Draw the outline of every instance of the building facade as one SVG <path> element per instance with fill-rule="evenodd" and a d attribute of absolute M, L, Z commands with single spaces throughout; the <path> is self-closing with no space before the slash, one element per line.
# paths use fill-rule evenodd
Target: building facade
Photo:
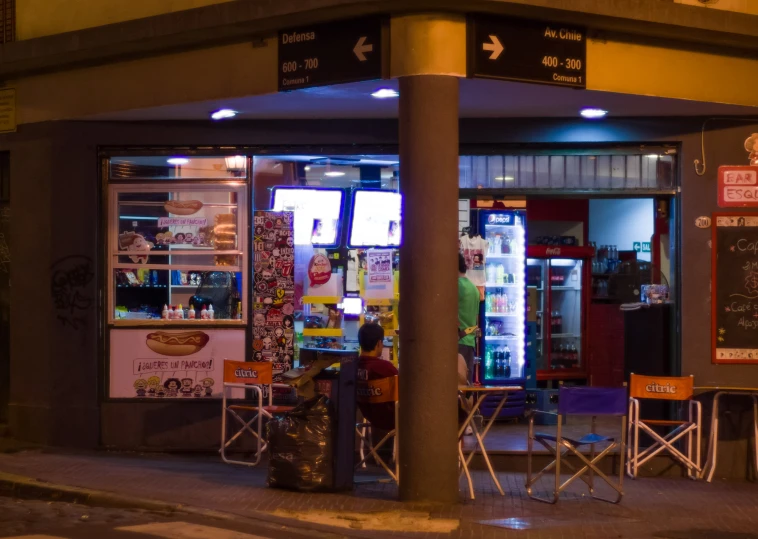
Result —
<path fill-rule="evenodd" d="M 678 374 L 693 374 L 698 386 L 758 384 L 756 366 L 712 363 L 711 229 L 694 226 L 697 219 L 717 212 L 717 167 L 748 164 L 744 139 L 758 131 L 755 52 L 758 40 L 754 14 L 722 2 L 718 10 L 692 2 L 578 0 L 555 9 L 553 1 L 483 0 L 463 4 L 442 0 L 393 2 L 330 0 L 279 2 L 195 0 L 156 2 L 46 2 L 17 0 L 17 41 L 3 44 L 0 71 L 7 86 L 15 89 L 17 131 L 0 136 L 9 167 L 2 177 L 10 193 L 0 230 L 7 239 L 9 284 L 2 293 L 7 307 L 6 400 L 0 407 L 12 437 L 51 445 L 140 449 L 211 449 L 217 444 L 220 407 L 217 401 L 183 402 L 115 399 L 109 394 L 111 313 L 107 313 L 112 275 L 108 274 L 109 178 L 107 163 L 112 156 L 231 155 L 398 155 L 400 190 L 405 197 L 400 290 L 408 332 L 401 335 L 401 349 L 414 362 L 403 370 L 400 398 L 415 412 L 401 418 L 402 497 L 409 499 L 451 500 L 457 491 L 455 401 L 447 397 L 455 392 L 455 243 L 442 240 L 458 234 L 452 218 L 460 198 L 497 198 L 509 195 L 506 188 L 478 181 L 463 185 L 460 156 L 507 155 L 657 155 L 674 166 L 670 184 L 645 193 L 669 201 L 670 283 L 676 302 L 672 348 Z M 580 90 L 469 77 L 472 48 L 466 24 L 474 14 L 586 29 L 586 88 Z M 384 80 L 362 81 L 292 92 L 279 92 L 279 30 L 377 16 L 383 20 Z M 251 209 L 264 209 L 270 180 L 250 174 Z M 725 473 L 740 476 L 746 467 L 746 441 L 729 446 L 738 465 Z M 606 119 L 591 123 L 577 114 L 586 105 L 610 111 Z M 379 86 L 399 90 L 399 100 L 377 101 L 368 95 Z M 209 113 L 222 107 L 240 111 L 236 118 L 220 123 L 209 120 Z M 517 195 L 546 196 L 554 186 L 549 179 L 538 194 L 529 185 L 512 191 Z M 433 459 L 418 448 L 431 440 L 441 449 Z M 564 184 L 557 190 L 570 198 L 588 190 Z"/>

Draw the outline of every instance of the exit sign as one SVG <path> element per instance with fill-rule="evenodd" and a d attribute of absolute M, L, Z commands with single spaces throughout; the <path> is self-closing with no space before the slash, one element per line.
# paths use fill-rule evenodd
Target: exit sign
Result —
<path fill-rule="evenodd" d="M 636 252 L 640 252 L 647 253 L 651 252 L 651 243 L 649 242 L 633 242 L 633 250 Z"/>

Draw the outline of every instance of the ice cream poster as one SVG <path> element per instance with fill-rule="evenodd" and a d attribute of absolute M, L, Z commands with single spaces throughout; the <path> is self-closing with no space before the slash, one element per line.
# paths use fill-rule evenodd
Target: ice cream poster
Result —
<path fill-rule="evenodd" d="M 283 373 L 291 369 L 294 358 L 294 324 L 295 302 L 293 226 L 293 212 L 282 212 L 256 211 L 254 215 L 254 235 L 253 246 L 254 250 L 253 319 L 253 361 L 269 361 L 273 363 L 273 382 L 281 381 Z"/>
<path fill-rule="evenodd" d="M 157 329 L 139 330 L 113 329 L 110 333 L 110 398 L 173 399 L 193 400 L 197 399 L 220 398 L 223 388 L 223 363 L 225 359 L 239 360 L 244 359 L 245 345 L 245 333 L 244 329 L 226 330 L 201 329 L 197 330 L 161 330 Z"/>

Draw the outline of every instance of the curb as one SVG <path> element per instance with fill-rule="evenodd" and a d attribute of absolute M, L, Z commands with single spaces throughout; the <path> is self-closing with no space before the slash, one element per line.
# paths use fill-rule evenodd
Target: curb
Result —
<path fill-rule="evenodd" d="M 241 520 L 254 521 L 260 525 L 281 530 L 282 526 L 309 532 L 313 537 L 344 538 L 364 538 L 368 535 L 350 530 L 281 517 L 260 511 L 251 511 L 245 515 L 200 508 L 181 504 L 115 494 L 109 492 L 52 483 L 19 475 L 0 472 L 0 496 L 61 502 L 116 509 L 126 509 L 173 514 L 185 514 L 218 520 L 237 521 Z"/>

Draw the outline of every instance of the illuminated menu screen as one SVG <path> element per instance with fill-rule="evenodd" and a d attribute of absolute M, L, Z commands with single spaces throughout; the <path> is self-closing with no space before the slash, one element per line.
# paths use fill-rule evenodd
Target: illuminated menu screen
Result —
<path fill-rule="evenodd" d="M 332 246 L 338 245 L 343 203 L 343 191 L 338 189 L 322 189 L 306 188 L 300 189 L 274 188 L 273 204 L 271 210 L 276 211 L 294 211 L 294 244 L 299 245 Z"/>
<path fill-rule="evenodd" d="M 401 216 L 402 198 L 399 193 L 389 191 L 355 190 L 353 200 L 349 247 L 396 247 L 400 246 L 402 236 L 401 225 Z"/>

